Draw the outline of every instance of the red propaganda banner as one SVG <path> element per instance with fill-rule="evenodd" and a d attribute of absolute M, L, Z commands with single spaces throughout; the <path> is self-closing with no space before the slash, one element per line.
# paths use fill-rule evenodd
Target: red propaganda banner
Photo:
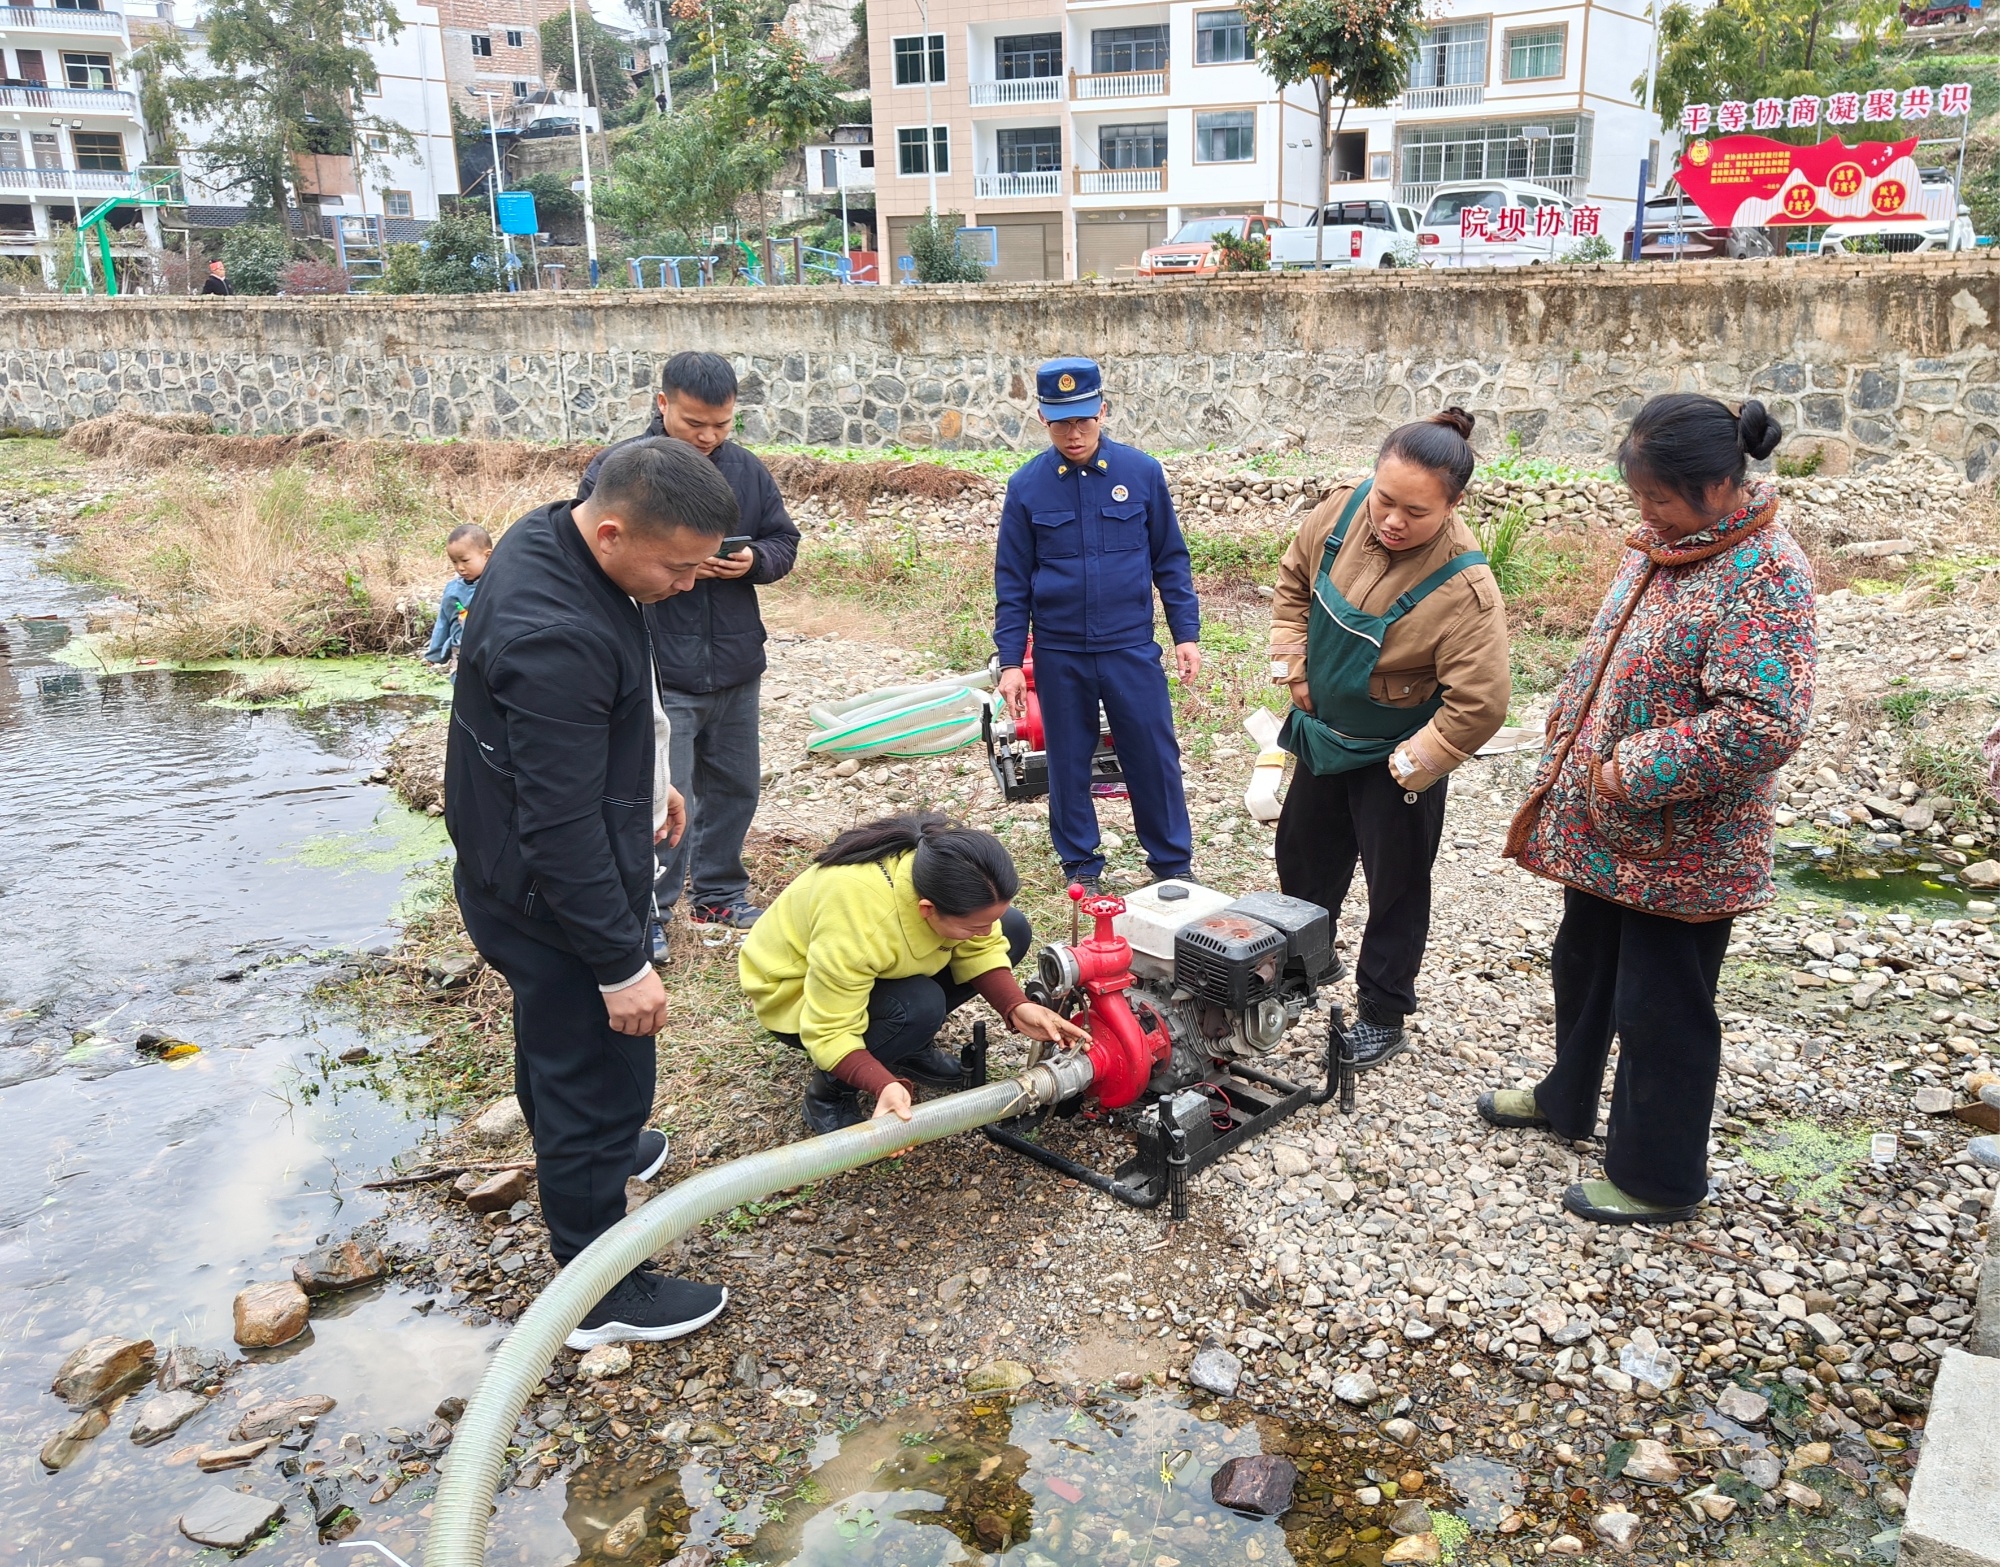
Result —
<path fill-rule="evenodd" d="M 1950 202 L 1948 190 L 1925 191 L 1914 157 L 1917 140 L 1849 146 L 1836 137 L 1812 146 L 1799 146 L 1750 135 L 1691 140 L 1682 152 L 1678 172 L 1679 186 L 1711 222 L 1721 227 L 1795 225 L 1925 218 L 1927 205 Z"/>

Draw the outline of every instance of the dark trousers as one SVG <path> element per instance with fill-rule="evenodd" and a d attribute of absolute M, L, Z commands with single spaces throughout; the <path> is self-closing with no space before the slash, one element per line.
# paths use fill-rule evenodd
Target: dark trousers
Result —
<path fill-rule="evenodd" d="M 477 951 L 507 980 L 513 994 L 515 1093 L 533 1138 L 539 1199 L 554 1259 L 564 1265 L 625 1215 L 625 1182 L 636 1170 L 637 1140 L 652 1107 L 655 1084 L 655 1039 L 614 1033 L 593 972 L 577 957 L 533 938 L 468 895 L 461 884 L 458 903 Z"/>
<path fill-rule="evenodd" d="M 661 912 L 670 911 L 690 882 L 694 906 L 731 905 L 747 900 L 749 878 L 741 853 L 758 805 L 760 786 L 759 720 L 761 677 L 703 694 L 662 689 L 662 701 L 671 723 L 670 760 L 672 779 L 686 800 L 687 826 L 678 846 L 659 845 L 656 897 Z"/>
<path fill-rule="evenodd" d="M 973 984 L 952 982 L 947 969 L 937 975 L 877 980 L 871 991 L 863 1043 L 877 1061 L 892 1072 L 897 1072 L 899 1063 L 931 1046 L 949 1014 L 976 995 Z M 1033 939 L 1029 918 L 1017 908 L 1010 908 L 1000 922 L 1008 943 L 1010 967 L 1021 963 Z M 802 1043 L 797 1035 L 773 1035 L 795 1046 Z"/>
<path fill-rule="evenodd" d="M 1337 924 L 1359 860 L 1369 894 L 1369 911 L 1355 972 L 1358 996 L 1378 1011 L 1404 1015 L 1417 1010 L 1415 982 L 1426 948 L 1431 913 L 1432 867 L 1441 843 L 1448 780 L 1441 780 L 1410 800 L 1383 763 L 1321 777 L 1300 764 L 1294 770 L 1277 829 L 1275 857 L 1282 892 L 1328 908 Z"/>
<path fill-rule="evenodd" d="M 1157 644 L 1091 655 L 1035 646 L 1035 679 L 1044 727 L 1049 776 L 1051 841 L 1068 875 L 1096 878 L 1105 868 L 1095 807 L 1090 790 L 1090 763 L 1099 735 L 1099 703 L 1109 724 L 1131 804 L 1135 828 L 1151 872 L 1162 880 L 1191 874 L 1192 841 L 1170 695 Z"/>
<path fill-rule="evenodd" d="M 1698 1203 L 1707 1196 L 1707 1146 L 1720 1060 L 1721 1028 L 1713 1001 L 1733 921 L 1692 923 L 1633 910 L 1574 889 L 1565 889 L 1564 915 L 1553 947 L 1552 974 L 1556 1014 L 1557 1063 L 1535 1090 L 1537 1105 L 1558 1134 L 1578 1140 L 1592 1135 L 1613 1032 L 1621 1043 L 1608 1124 L 1605 1176 L 1624 1193 L 1664 1207 Z"/>

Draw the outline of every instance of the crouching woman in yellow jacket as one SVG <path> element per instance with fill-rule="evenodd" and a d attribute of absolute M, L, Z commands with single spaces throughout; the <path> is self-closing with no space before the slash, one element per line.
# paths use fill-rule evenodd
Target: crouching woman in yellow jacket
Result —
<path fill-rule="evenodd" d="M 856 1091 L 875 1095 L 874 1115 L 911 1116 L 911 1082 L 952 1090 L 960 1083 L 960 1061 L 934 1042 L 948 1014 L 977 993 L 1016 1031 L 1044 1041 L 1087 1038 L 1082 1029 L 1027 998 L 1012 972 L 1032 941 L 1028 918 L 1010 906 L 1020 881 L 1010 856 L 998 839 L 932 814 L 896 816 L 857 826 L 838 836 L 759 918 L 744 941 L 739 960 L 740 981 L 760 1023 L 776 1037 L 804 1048 L 813 1066 L 803 1108 L 808 1131 L 820 1135 L 864 1120 Z"/>

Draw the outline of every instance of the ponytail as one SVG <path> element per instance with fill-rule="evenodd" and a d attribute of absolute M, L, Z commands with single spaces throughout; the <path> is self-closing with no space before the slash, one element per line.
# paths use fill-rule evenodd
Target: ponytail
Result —
<path fill-rule="evenodd" d="M 814 858 L 818 865 L 832 867 L 874 863 L 914 850 L 912 875 L 917 894 L 947 916 L 962 917 L 1012 900 L 1019 890 L 1019 875 L 1006 848 L 993 835 L 956 823 L 938 812 L 900 814 L 861 824 L 842 833 Z"/>

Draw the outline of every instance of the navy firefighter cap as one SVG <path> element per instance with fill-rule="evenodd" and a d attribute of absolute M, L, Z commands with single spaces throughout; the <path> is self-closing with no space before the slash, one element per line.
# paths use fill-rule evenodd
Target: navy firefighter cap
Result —
<path fill-rule="evenodd" d="M 1037 371 L 1036 391 L 1041 416 L 1052 422 L 1067 419 L 1098 417 L 1103 410 L 1102 373 L 1094 360 L 1071 357 L 1047 361 Z"/>

